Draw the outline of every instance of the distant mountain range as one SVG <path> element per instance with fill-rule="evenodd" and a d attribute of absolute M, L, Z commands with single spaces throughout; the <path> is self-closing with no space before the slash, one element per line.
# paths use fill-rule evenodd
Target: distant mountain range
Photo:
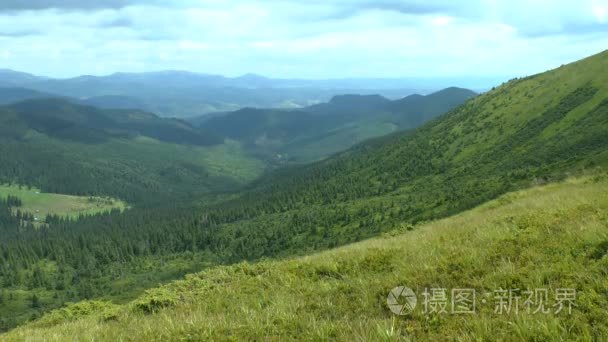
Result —
<path fill-rule="evenodd" d="M 441 114 L 450 110 L 476 95 L 474 91 L 458 88 L 449 88 L 426 96 L 415 94 L 394 101 L 379 95 L 336 95 L 328 102 L 297 109 L 271 109 L 244 108 L 232 112 L 209 114 L 188 119 L 189 123 L 177 120 L 161 119 L 145 111 L 146 103 L 134 97 L 115 95 L 101 96 L 83 99 L 23 88 L 0 88 L 0 105 L 8 105 L 8 109 L 21 115 L 20 120 L 28 119 L 27 128 L 39 129 L 46 134 L 67 139 L 104 141 L 111 137 L 129 136 L 134 133 L 144 135 L 167 142 L 200 145 L 221 145 L 226 138 L 240 142 L 249 152 L 271 164 L 300 163 L 323 159 L 334 153 L 344 150 L 364 140 L 419 126 Z M 124 82 L 116 79 L 116 88 L 126 87 Z M 147 119 L 134 122 L 125 120 L 135 117 Z"/>
<path fill-rule="evenodd" d="M 249 148 L 254 154 L 280 162 L 308 162 L 324 158 L 332 154 L 346 149 L 364 140 L 392 133 L 396 131 L 415 128 L 463 103 L 477 94 L 473 91 L 459 88 L 449 88 L 427 96 L 413 95 L 398 100 L 392 101 L 379 95 L 341 95 L 333 97 L 329 102 L 315 105 L 296 110 L 260 109 L 248 108 L 212 117 L 207 116 L 191 119 L 191 121 L 208 131 L 239 141 Z"/>
<path fill-rule="evenodd" d="M 62 96 L 76 98 L 103 108 L 136 108 L 153 112 L 165 117 L 190 117 L 203 115 L 209 113 L 230 111 L 247 107 L 280 108 L 300 108 L 327 101 L 339 94 L 354 94 L 367 95 L 378 94 L 391 99 L 395 99 L 416 93 L 425 94 L 459 83 L 458 79 L 416 79 L 412 78 L 394 79 L 346 79 L 326 80 L 274 79 L 252 74 L 232 78 L 216 75 L 202 74 L 180 71 L 167 71 L 143 73 L 117 73 L 107 76 L 82 76 L 65 79 L 55 79 L 7 70 L 0 70 L 0 87 L 19 87 Z M 483 88 L 483 84 L 494 84 L 488 80 L 480 80 L 472 83 L 474 89 Z"/>
<path fill-rule="evenodd" d="M 75 104 L 65 99 L 34 99 L 16 103 L 5 107 L 0 107 L 0 131 L 5 131 L 5 136 L 11 135 L 17 139 L 22 139 L 30 129 L 54 138 L 82 143 L 98 143 L 107 141 L 113 138 L 133 138 L 140 135 L 171 143 L 197 145 L 201 146 L 221 144 L 222 140 L 216 135 L 205 132 L 201 129 L 196 129 L 186 122 L 176 119 L 160 118 L 153 114 L 135 110 L 111 110 Z"/>
<path fill-rule="evenodd" d="M 28 73 L 20 72 L 7 69 L 0 69 L 0 85 L 7 87 L 11 87 L 18 86 L 26 84 L 33 83 L 47 79 L 44 77 L 36 76 Z"/>
<path fill-rule="evenodd" d="M 35 99 L 52 98 L 56 98 L 60 96 L 52 94 L 42 92 L 24 88 L 14 87 L 6 87 L 4 88 L 0 88 L 0 105 L 5 105 L 27 100 Z"/>

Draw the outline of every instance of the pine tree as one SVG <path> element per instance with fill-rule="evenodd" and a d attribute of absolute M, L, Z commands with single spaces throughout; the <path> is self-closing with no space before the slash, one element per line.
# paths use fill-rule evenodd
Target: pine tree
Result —
<path fill-rule="evenodd" d="M 31 302 L 31 307 L 34 308 L 40 308 L 41 306 L 40 301 L 37 295 L 35 293 L 32 297 Z"/>

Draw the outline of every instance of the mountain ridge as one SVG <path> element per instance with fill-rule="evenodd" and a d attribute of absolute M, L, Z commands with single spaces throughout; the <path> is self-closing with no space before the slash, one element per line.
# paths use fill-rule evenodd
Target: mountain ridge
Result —
<path fill-rule="evenodd" d="M 199 145 L 217 144 L 221 142 L 218 137 L 205 138 L 200 131 L 195 129 L 186 122 L 172 119 L 162 119 L 153 114 L 135 110 L 105 110 L 90 106 L 74 103 L 68 99 L 54 98 L 47 99 L 32 99 L 14 103 L 5 107 L 19 118 L 23 118 L 28 125 L 42 133 L 53 135 L 56 129 L 60 131 L 68 128 L 72 131 L 85 130 L 91 132 L 95 131 L 104 132 L 110 137 L 116 132 L 120 136 L 127 136 L 134 133 L 144 135 L 164 141 L 178 143 L 188 143 Z M 133 129 L 139 129 L 139 131 L 128 132 Z M 167 130 L 175 130 L 169 134 Z M 161 132 L 165 130 L 166 134 Z"/>
<path fill-rule="evenodd" d="M 255 109 L 247 108 L 201 120 L 198 125 L 203 128 L 240 141 L 251 148 L 253 152 L 268 159 L 278 155 L 280 163 L 299 163 L 322 159 L 367 139 L 407 129 L 412 129 L 448 111 L 470 99 L 477 94 L 469 90 L 458 88 L 452 88 L 425 96 L 413 97 L 392 101 L 379 95 L 362 95 L 348 94 L 335 96 L 330 101 L 295 110 Z"/>
<path fill-rule="evenodd" d="M 350 93 L 369 94 L 379 94 L 391 98 L 399 98 L 414 93 L 429 93 L 436 89 L 464 81 L 450 79 L 426 80 L 406 78 L 400 79 L 359 79 L 355 78 L 326 80 L 269 78 L 261 75 L 249 74 L 233 77 L 184 71 L 161 71 L 157 72 L 133 73 L 123 72 L 100 76 L 79 76 L 67 78 L 47 78 L 30 75 L 15 78 L 11 81 L 6 77 L 0 77 L 0 86 L 11 87 L 23 87 L 43 92 L 54 93 L 62 96 L 80 99 L 111 96 L 124 96 L 133 98 L 143 106 L 142 110 L 151 111 L 165 117 L 193 117 L 215 112 L 226 112 L 246 107 L 279 108 L 301 108 L 315 103 L 328 101 L 335 95 Z"/>

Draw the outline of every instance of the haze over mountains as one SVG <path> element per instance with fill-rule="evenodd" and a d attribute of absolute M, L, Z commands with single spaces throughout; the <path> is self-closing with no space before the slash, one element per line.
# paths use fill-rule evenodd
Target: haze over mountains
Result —
<path fill-rule="evenodd" d="M 187 117 L 198 116 L 208 113 L 235 110 L 245 107 L 272 108 L 299 108 L 330 100 L 333 96 L 345 94 L 377 94 L 394 99 L 417 93 L 426 94 L 451 86 L 460 85 L 461 79 L 354 79 L 320 80 L 275 79 L 249 74 L 235 78 L 178 71 L 170 71 L 143 73 L 118 73 L 107 76 L 83 76 L 67 79 L 52 79 L 3 69 L 0 73 L 0 87 L 19 87 L 57 95 L 80 99 L 86 103 L 105 108 L 140 109 L 153 112 L 165 117 Z M 469 83 L 484 90 L 486 84 L 491 84 L 487 79 Z"/>

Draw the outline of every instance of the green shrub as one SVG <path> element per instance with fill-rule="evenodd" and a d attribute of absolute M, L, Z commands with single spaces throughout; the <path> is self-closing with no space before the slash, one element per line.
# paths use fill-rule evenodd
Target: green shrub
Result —
<path fill-rule="evenodd" d="M 51 311 L 51 312 L 45 315 L 39 320 L 34 323 L 35 325 L 40 327 L 51 326 L 97 315 L 105 316 L 112 312 L 117 315 L 119 306 L 113 304 L 109 302 L 97 301 L 84 301 L 75 304 L 69 303 L 66 307 Z"/>
<path fill-rule="evenodd" d="M 145 295 L 134 303 L 135 309 L 141 312 L 148 314 L 152 314 L 157 312 L 162 309 L 175 306 L 179 301 L 179 296 L 165 288 L 161 288 L 147 291 Z"/>
<path fill-rule="evenodd" d="M 608 240 L 607 240 L 600 243 L 595 247 L 590 255 L 590 258 L 597 260 L 601 259 L 606 255 L 608 254 Z"/>

